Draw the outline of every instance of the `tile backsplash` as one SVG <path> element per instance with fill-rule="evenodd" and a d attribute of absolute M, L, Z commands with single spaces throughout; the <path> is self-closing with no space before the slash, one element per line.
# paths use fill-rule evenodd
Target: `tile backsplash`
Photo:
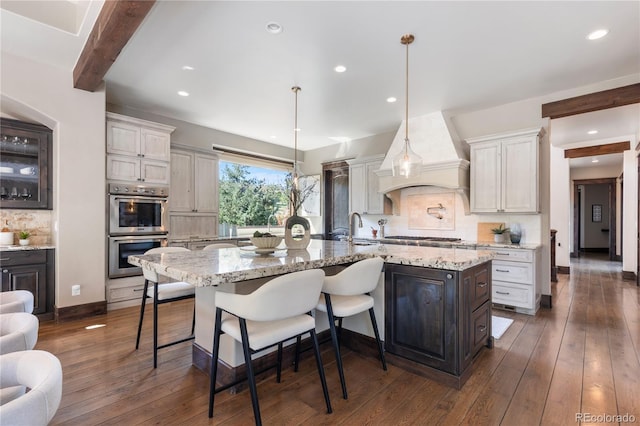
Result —
<path fill-rule="evenodd" d="M 23 230 L 27 230 L 31 234 L 30 241 L 32 245 L 44 245 L 51 244 L 52 228 L 52 211 L 48 210 L 36 210 L 2 209 L 0 212 L 0 228 L 8 227 L 10 231 L 15 233 L 14 238 L 14 244 L 18 244 L 18 233 Z"/>

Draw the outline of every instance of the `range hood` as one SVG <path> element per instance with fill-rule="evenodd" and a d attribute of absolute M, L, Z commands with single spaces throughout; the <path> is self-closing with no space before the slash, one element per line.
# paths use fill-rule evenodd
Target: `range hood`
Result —
<path fill-rule="evenodd" d="M 433 186 L 451 189 L 461 195 L 465 206 L 465 212 L 469 211 L 469 164 L 466 151 L 456 134 L 453 126 L 440 110 L 430 114 L 409 119 L 409 136 L 412 149 L 422 157 L 422 165 L 419 174 L 409 178 L 392 175 L 392 168 L 393 158 L 404 148 L 404 138 L 406 122 L 402 122 L 379 170 L 376 172 L 379 178 L 379 192 L 383 193 L 394 202 L 394 214 L 399 214 L 400 191 L 404 188 L 420 186 Z"/>

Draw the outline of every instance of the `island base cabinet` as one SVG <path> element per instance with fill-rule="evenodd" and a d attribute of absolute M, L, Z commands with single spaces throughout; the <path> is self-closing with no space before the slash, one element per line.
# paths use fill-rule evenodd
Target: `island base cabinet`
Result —
<path fill-rule="evenodd" d="M 4 251 L 0 260 L 0 271 L 1 291 L 27 290 L 33 294 L 34 298 L 33 314 L 38 315 L 42 319 L 53 319 L 54 289 L 54 251 L 50 249 L 42 250 L 8 251 Z"/>
<path fill-rule="evenodd" d="M 486 262 L 464 271 L 453 271 L 392 264 L 387 264 L 385 268 L 385 347 L 387 352 L 442 373 L 431 377 L 437 379 L 444 377 L 443 383 L 460 387 L 469 374 L 474 357 L 485 346 L 492 347 L 491 326 L 491 274 L 490 263 Z M 420 373 L 420 369 L 409 366 L 411 370 Z M 407 363 L 402 360 L 402 366 L 407 367 Z"/>

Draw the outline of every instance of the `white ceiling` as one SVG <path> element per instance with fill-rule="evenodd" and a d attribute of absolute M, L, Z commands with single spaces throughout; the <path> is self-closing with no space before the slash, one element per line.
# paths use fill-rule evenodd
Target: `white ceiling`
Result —
<path fill-rule="evenodd" d="M 336 143 L 331 137 L 356 139 L 397 129 L 404 116 L 405 48 L 400 43 L 401 34 L 413 33 L 417 39 L 410 47 L 410 116 L 415 117 L 442 109 L 461 113 L 640 73 L 640 1 L 498 2 L 301 1 L 293 2 L 158 1 L 106 76 L 108 102 L 114 103 L 285 146 L 293 145 L 294 85 L 303 87 L 299 97 L 299 148 L 306 150 Z M 29 55 L 73 69 L 82 45 L 65 48 L 51 34 L 52 28 L 35 30 L 35 21 L 2 10 L 2 49 L 15 54 Z M 596 140 L 585 134 L 587 128 L 599 127 L 598 141 L 624 134 L 638 134 L 638 113 L 612 110 L 552 121 L 552 143 L 558 146 Z M 602 27 L 610 29 L 609 36 L 594 42 L 585 39 L 588 32 Z M 95 3 L 91 4 L 77 39 L 95 22 Z M 273 20 L 284 26 L 281 34 L 268 34 L 264 25 Z M 339 64 L 348 67 L 346 73 L 338 74 L 332 69 Z M 399 98 L 395 105 L 384 101 L 389 95 Z M 176 95 L 179 89 L 190 93 L 189 98 Z M 194 71 L 182 71 L 183 64 L 194 67 Z"/>

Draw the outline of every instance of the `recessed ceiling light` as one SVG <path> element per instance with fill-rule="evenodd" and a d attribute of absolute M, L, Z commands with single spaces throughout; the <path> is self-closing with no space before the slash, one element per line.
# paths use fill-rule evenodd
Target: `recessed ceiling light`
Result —
<path fill-rule="evenodd" d="M 590 161 L 593 163 L 597 163 L 600 161 L 596 158 L 595 158 Z"/>
<path fill-rule="evenodd" d="M 271 139 L 275 139 L 278 138 L 274 135 L 271 135 L 270 137 Z"/>
<path fill-rule="evenodd" d="M 596 40 L 601 38 L 607 35 L 609 31 L 606 29 L 598 29 L 588 34 L 587 39 L 592 40 Z"/>
<path fill-rule="evenodd" d="M 182 70 L 189 71 L 193 71 L 195 68 L 191 66 L 187 65 L 183 65 L 185 66 L 182 66 Z"/>
<path fill-rule="evenodd" d="M 276 22 L 272 21 L 267 23 L 265 27 L 267 32 L 271 33 L 272 34 L 277 34 L 281 33 L 283 29 L 281 25 Z"/>
<path fill-rule="evenodd" d="M 591 130 L 587 132 L 589 135 L 593 135 L 598 133 L 598 130 Z"/>
<path fill-rule="evenodd" d="M 189 93 L 185 91 L 179 91 L 176 93 L 180 96 L 186 97 L 189 96 Z"/>
<path fill-rule="evenodd" d="M 397 101 L 397 98 L 393 97 L 388 97 L 386 100 L 386 102 L 391 103 L 393 103 Z"/>
<path fill-rule="evenodd" d="M 346 71 L 346 67 L 342 65 L 339 65 L 334 68 L 335 72 L 340 73 L 342 73 Z"/>

